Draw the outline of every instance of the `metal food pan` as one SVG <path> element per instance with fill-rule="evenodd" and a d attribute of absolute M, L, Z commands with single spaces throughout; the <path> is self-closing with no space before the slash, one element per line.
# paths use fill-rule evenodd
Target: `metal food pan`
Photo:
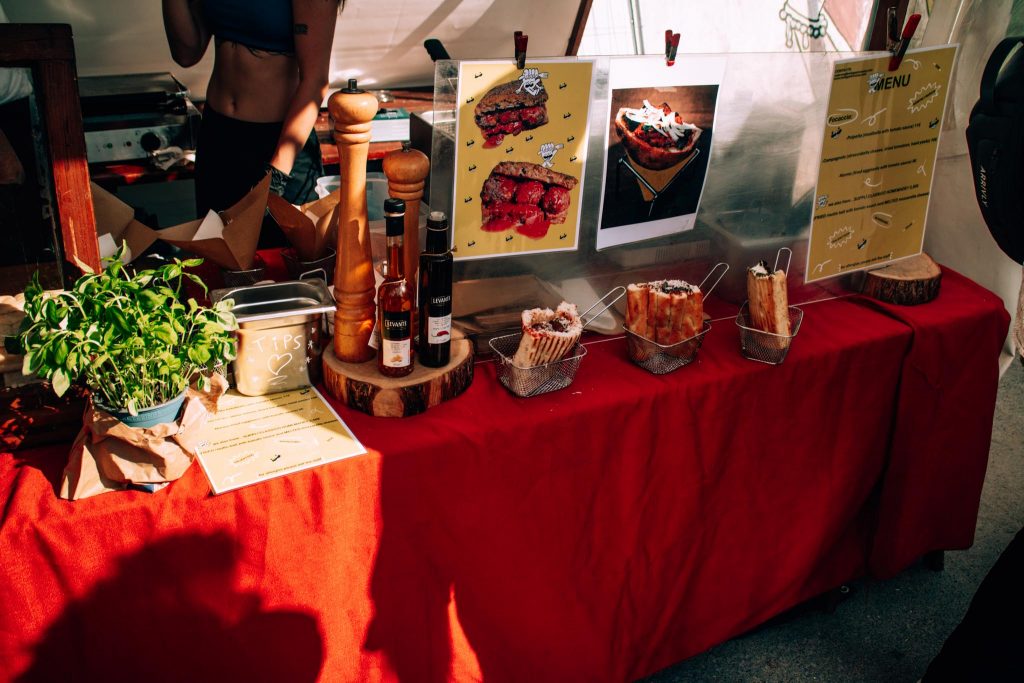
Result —
<path fill-rule="evenodd" d="M 213 302 L 229 299 L 234 301 L 233 311 L 239 324 L 237 357 L 233 363 L 234 380 L 238 392 L 247 395 L 260 395 L 310 386 L 319 379 L 321 354 L 326 340 L 321 322 L 322 314 L 335 311 L 335 302 L 325 282 L 318 279 L 311 279 L 216 290 L 210 293 Z"/>

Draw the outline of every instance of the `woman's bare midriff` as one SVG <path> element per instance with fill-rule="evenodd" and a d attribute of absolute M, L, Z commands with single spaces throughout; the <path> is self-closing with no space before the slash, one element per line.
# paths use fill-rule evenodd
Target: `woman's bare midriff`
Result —
<path fill-rule="evenodd" d="M 257 50 L 251 50 L 245 46 L 231 41 L 217 41 L 214 70 L 207 89 L 207 101 L 217 112 L 240 120 L 254 122 L 283 122 L 298 82 L 299 74 L 295 56 Z"/>

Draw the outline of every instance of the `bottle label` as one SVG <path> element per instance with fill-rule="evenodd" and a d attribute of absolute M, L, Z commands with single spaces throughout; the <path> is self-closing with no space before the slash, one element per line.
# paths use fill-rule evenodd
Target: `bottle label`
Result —
<path fill-rule="evenodd" d="M 411 360 L 411 311 L 393 312 L 384 311 L 382 315 L 383 328 L 381 332 L 381 347 L 380 351 L 383 355 L 383 365 L 387 367 L 398 368 L 410 366 Z"/>
<path fill-rule="evenodd" d="M 411 349 L 411 341 L 408 339 L 400 341 L 383 340 L 381 352 L 384 354 L 383 365 L 387 367 L 396 368 L 401 368 L 408 367 L 411 361 L 410 355 Z"/>
<path fill-rule="evenodd" d="M 442 344 L 450 341 L 451 335 L 451 313 L 441 317 L 434 317 L 432 316 L 428 318 L 428 344 Z"/>

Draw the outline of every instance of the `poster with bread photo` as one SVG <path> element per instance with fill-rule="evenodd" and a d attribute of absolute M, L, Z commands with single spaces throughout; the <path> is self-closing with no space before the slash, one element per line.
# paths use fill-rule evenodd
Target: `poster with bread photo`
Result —
<path fill-rule="evenodd" d="M 683 232 L 693 228 L 704 185 L 714 135 L 718 93 L 725 66 L 725 58 L 688 56 L 669 68 L 663 58 L 625 58 L 612 60 L 609 76 L 610 97 L 607 118 L 607 148 L 597 245 L 601 249 Z"/>
<path fill-rule="evenodd" d="M 461 62 L 459 75 L 453 207 L 452 211 L 453 255 L 457 261 L 576 249 L 589 126 L 588 122 L 593 63 L 589 61 L 551 59 L 544 61 L 528 61 L 520 70 L 512 60 Z"/>

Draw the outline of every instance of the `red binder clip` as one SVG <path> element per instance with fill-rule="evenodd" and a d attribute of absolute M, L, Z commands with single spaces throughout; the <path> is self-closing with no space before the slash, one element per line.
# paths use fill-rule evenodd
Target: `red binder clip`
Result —
<path fill-rule="evenodd" d="M 665 57 L 667 66 L 673 66 L 675 62 L 678 47 L 680 39 L 680 33 L 673 33 L 671 29 L 665 31 Z"/>
<path fill-rule="evenodd" d="M 521 31 L 514 31 L 515 58 L 518 69 L 524 69 L 525 65 L 527 50 L 528 36 Z"/>
<path fill-rule="evenodd" d="M 899 40 L 889 49 L 892 54 L 888 69 L 891 72 L 898 70 L 909 46 L 910 41 L 915 33 L 921 19 L 921 15 L 915 13 L 908 18 Z"/>

